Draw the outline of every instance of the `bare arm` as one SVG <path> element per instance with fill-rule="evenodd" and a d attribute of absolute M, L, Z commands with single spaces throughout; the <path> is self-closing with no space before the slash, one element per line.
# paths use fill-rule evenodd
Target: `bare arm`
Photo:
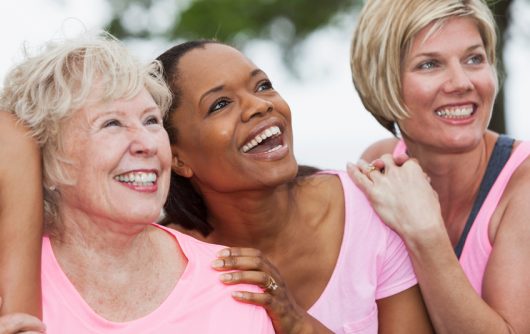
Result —
<path fill-rule="evenodd" d="M 0 334 L 36 334 L 45 332 L 45 325 L 37 318 L 31 315 L 22 313 L 13 313 L 6 315 L 0 316 Z M 0 297 L 0 308 L 2 305 L 2 300 Z"/>
<path fill-rule="evenodd" d="M 459 264 L 444 226 L 437 197 L 419 166 L 413 161 L 407 161 L 401 168 L 394 164 L 391 157 L 387 155 L 383 159 L 385 163 L 385 174 L 375 170 L 367 175 L 354 168 L 350 170 L 350 175 L 366 194 L 383 220 L 400 234 L 407 246 L 432 322 L 438 333 L 530 333 L 530 319 L 527 315 L 530 304 L 530 230 L 528 222 L 530 210 L 524 199 L 530 197 L 530 183 L 522 178 L 518 179 L 519 190 L 512 192 L 512 198 L 501 218 L 500 225 L 493 244 L 493 250 L 485 274 L 483 288 L 484 300 L 475 292 Z"/>
<path fill-rule="evenodd" d="M 0 314 L 17 312 L 28 313 L 41 318 L 40 265 L 40 259 L 43 217 L 43 208 L 40 153 L 38 146 L 11 114 L 0 111 L 0 155 L 2 159 L 0 167 L 0 294 L 3 298 L 3 304 L 0 310 Z"/>
<path fill-rule="evenodd" d="M 378 311 L 379 333 L 382 334 L 389 333 L 387 334 L 429 333 L 433 333 L 433 329 L 429 320 L 425 306 L 422 299 L 419 287 L 417 285 L 399 293 L 377 301 Z"/>

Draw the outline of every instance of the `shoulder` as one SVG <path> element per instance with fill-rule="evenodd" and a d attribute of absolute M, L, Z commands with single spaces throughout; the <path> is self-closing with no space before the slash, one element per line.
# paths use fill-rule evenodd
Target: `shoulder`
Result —
<path fill-rule="evenodd" d="M 513 199 L 518 198 L 522 195 L 530 196 L 530 142 L 517 142 L 510 160 L 515 156 L 516 164 L 520 162 L 518 166 L 509 167 L 514 169 L 507 186 L 504 196 Z M 513 162 L 508 161 L 507 166 Z"/>
<path fill-rule="evenodd" d="M 527 225 L 527 217 L 530 216 L 530 207 L 527 200 L 530 196 L 530 143 L 526 142 L 524 143 L 518 142 L 513 154 L 511 155 L 519 154 L 518 159 L 521 159 L 520 165 L 514 168 L 513 173 L 509 178 L 505 189 L 502 194 L 502 197 L 492 218 L 492 230 L 490 236 L 490 240 L 494 240 L 497 231 L 502 223 L 503 226 L 509 225 L 516 229 L 518 224 Z M 520 152 L 515 151 L 520 148 Z"/>
<path fill-rule="evenodd" d="M 200 258 L 205 258 L 209 261 L 216 256 L 218 251 L 225 247 L 225 246 L 207 242 L 201 234 L 195 231 L 186 230 L 175 224 L 171 224 L 167 226 L 163 226 L 158 224 L 153 225 L 173 236 L 176 240 L 179 246 L 188 257 L 192 256 Z"/>
<path fill-rule="evenodd" d="M 378 141 L 372 144 L 362 153 L 361 158 L 366 161 L 370 162 L 382 156 L 383 154 L 392 153 L 399 140 L 398 138 L 393 137 Z"/>
<path fill-rule="evenodd" d="M 527 199 L 530 194 L 530 143 L 525 142 L 523 147 L 519 147 L 524 150 L 521 157 L 522 161 L 518 167 L 514 171 L 511 177 L 507 186 L 505 194 L 511 201 L 522 197 Z M 518 143 L 517 149 L 519 145 L 523 145 L 523 143 Z M 518 152 L 514 152 L 515 154 Z"/>
<path fill-rule="evenodd" d="M 317 173 L 302 177 L 297 178 L 296 183 L 296 187 L 305 191 L 316 191 L 320 196 L 325 197 L 332 195 L 336 195 L 342 193 L 342 189 L 340 175 L 340 171 L 329 170 L 325 170 Z"/>

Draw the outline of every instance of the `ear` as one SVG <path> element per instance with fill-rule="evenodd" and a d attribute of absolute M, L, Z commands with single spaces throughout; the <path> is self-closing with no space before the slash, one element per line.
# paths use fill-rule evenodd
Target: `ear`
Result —
<path fill-rule="evenodd" d="M 177 148 L 173 145 L 171 145 L 172 157 L 172 171 L 181 176 L 187 178 L 191 178 L 193 175 L 193 171 L 190 166 L 187 165 L 184 161 L 179 158 L 179 156 Z"/>

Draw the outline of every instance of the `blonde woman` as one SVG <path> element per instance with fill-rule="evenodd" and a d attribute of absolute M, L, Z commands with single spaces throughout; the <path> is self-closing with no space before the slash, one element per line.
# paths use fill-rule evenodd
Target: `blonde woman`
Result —
<path fill-rule="evenodd" d="M 530 320 L 527 315 L 530 308 L 530 207 L 527 200 L 530 195 L 530 143 L 511 139 L 487 130 L 498 86 L 495 64 L 496 29 L 492 14 L 484 0 L 368 0 L 364 6 L 352 42 L 351 66 L 354 83 L 366 107 L 383 126 L 399 136 L 373 144 L 363 155 L 364 160 L 374 162 L 370 165 L 352 166 L 350 171 L 353 179 L 365 192 L 382 219 L 402 237 L 408 249 L 431 318 L 438 333 L 530 333 Z M 401 164 L 405 154 L 414 159 Z M 401 163 L 395 164 L 392 154 Z"/>

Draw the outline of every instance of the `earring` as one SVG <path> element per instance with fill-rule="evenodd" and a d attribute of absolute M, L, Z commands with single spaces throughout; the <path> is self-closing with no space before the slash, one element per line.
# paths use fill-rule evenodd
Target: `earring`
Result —
<path fill-rule="evenodd" d="M 52 192 L 56 190 L 56 186 L 54 185 L 48 187 L 49 191 L 53 191 Z"/>

